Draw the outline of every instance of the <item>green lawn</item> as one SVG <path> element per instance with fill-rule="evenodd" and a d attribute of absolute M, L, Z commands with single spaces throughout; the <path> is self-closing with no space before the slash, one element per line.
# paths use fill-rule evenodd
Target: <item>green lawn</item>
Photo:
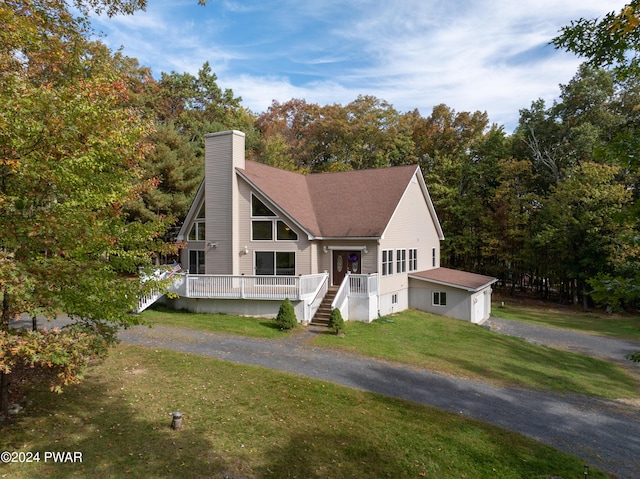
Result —
<path fill-rule="evenodd" d="M 525 303 L 505 298 L 503 300 L 495 301 L 492 306 L 492 315 L 501 318 L 522 321 L 564 329 L 568 329 L 620 338 L 640 341 L 640 315 L 635 314 L 608 314 L 598 311 L 584 312 L 580 310 L 567 307 L 560 307 L 541 302 L 537 304 Z M 504 307 L 501 306 L 501 301 L 504 301 Z"/>
<path fill-rule="evenodd" d="M 453 414 L 407 402 L 287 374 L 172 351 L 122 345 L 116 348 L 104 363 L 91 368 L 84 383 L 66 389 L 63 395 L 53 395 L 43 388 L 30 391 L 31 402 L 15 423 L 0 425 L 0 450 L 23 452 L 72 451 L 82 452 L 82 463 L 66 464 L 38 463 L 0 465 L 0 476 L 14 479 L 41 478 L 189 478 L 231 477 L 236 478 L 385 478 L 573 478 L 582 477 L 583 461 L 523 436 Z M 177 432 L 170 429 L 171 411 L 182 411 L 186 429 Z M 601 479 L 605 476 L 591 467 L 589 479 Z"/>
<path fill-rule="evenodd" d="M 412 310 L 409 310 L 369 324 L 354 322 L 345 323 L 345 338 L 328 333 L 315 338 L 315 345 L 341 349 L 427 368 L 435 372 L 454 376 L 481 380 L 504 386 L 515 385 L 537 388 L 545 388 L 560 392 L 573 392 L 610 398 L 637 398 L 640 390 L 640 385 L 637 379 L 620 366 L 601 360 L 582 355 L 532 344 L 518 338 L 501 335 L 470 323 Z"/>
<path fill-rule="evenodd" d="M 245 317 L 223 314 L 205 314 L 191 313 L 163 308 L 147 309 L 142 314 L 142 318 L 152 324 L 179 327 L 252 337 L 273 338 L 280 338 L 288 336 L 289 332 L 279 330 L 272 319 Z"/>
<path fill-rule="evenodd" d="M 314 342 L 317 346 L 336 348 L 422 367 L 447 375 L 485 381 L 501 386 L 520 386 L 553 390 L 559 392 L 572 392 L 609 398 L 638 398 L 640 385 L 637 379 L 621 366 L 582 355 L 532 344 L 518 338 L 501 335 L 470 323 L 408 309 L 391 317 L 392 322 L 378 321 L 368 324 L 357 322 L 345 322 L 345 338 L 328 333 L 315 337 Z M 220 315 L 195 314 L 165 310 L 150 310 L 143 313 L 143 318 L 153 324 L 176 326 L 257 337 L 282 338 L 290 334 L 302 334 L 305 328 L 301 327 L 292 332 L 282 332 L 275 328 L 272 320 Z"/>

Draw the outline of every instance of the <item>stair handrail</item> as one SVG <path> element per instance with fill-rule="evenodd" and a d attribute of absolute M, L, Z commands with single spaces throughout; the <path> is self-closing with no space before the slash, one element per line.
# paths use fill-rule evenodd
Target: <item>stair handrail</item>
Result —
<path fill-rule="evenodd" d="M 313 318 L 326 294 L 328 290 L 328 281 L 329 275 L 325 274 L 324 278 L 318 287 L 314 296 L 311 301 L 306 303 L 305 314 L 305 321 L 310 322 Z"/>
<path fill-rule="evenodd" d="M 350 289 L 350 277 L 349 279 L 350 274 L 348 271 L 341 284 L 331 305 L 331 309 L 340 309 L 343 316 L 345 316 L 344 305 L 348 298 Z"/>

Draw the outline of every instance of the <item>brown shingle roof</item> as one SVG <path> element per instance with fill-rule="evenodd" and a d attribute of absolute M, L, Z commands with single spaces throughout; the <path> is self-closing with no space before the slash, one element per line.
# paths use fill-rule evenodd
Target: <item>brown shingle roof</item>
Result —
<path fill-rule="evenodd" d="M 474 291 L 481 289 L 497 281 L 497 279 L 492 277 L 468 272 L 445 268 L 437 268 L 429 270 L 409 274 L 410 276 L 418 279 L 422 279 L 469 290 Z"/>
<path fill-rule="evenodd" d="M 303 175 L 282 170 L 251 161 L 246 161 L 245 169 L 238 172 L 310 233 L 319 237 L 378 237 L 382 236 L 410 181 L 418 169 L 416 165 L 377 169 Z"/>

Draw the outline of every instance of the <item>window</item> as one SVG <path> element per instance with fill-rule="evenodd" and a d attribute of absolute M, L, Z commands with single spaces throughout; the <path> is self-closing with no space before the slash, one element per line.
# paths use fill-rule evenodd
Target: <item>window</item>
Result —
<path fill-rule="evenodd" d="M 295 252 L 255 251 L 255 263 L 256 275 L 282 275 L 291 276 L 295 275 Z"/>
<path fill-rule="evenodd" d="M 397 304 L 398 302 L 398 295 L 396 294 L 392 294 L 392 304 Z"/>
<path fill-rule="evenodd" d="M 256 241 L 259 240 L 264 240 L 269 241 L 273 240 L 273 221 L 252 221 L 252 240 Z"/>
<path fill-rule="evenodd" d="M 432 266 L 435 267 L 437 266 L 437 259 L 436 252 L 436 248 L 432 248 Z"/>
<path fill-rule="evenodd" d="M 298 239 L 298 235 L 285 223 L 282 221 L 277 221 L 277 241 L 286 241 L 288 240 L 295 241 Z"/>
<path fill-rule="evenodd" d="M 295 252 L 275 252 L 276 262 L 276 275 L 280 275 L 295 276 Z"/>
<path fill-rule="evenodd" d="M 252 217 L 272 217 L 276 216 L 266 205 L 255 196 L 252 195 L 251 199 L 252 205 Z"/>
<path fill-rule="evenodd" d="M 189 250 L 189 274 L 205 274 L 205 250 Z"/>
<path fill-rule="evenodd" d="M 409 271 L 417 271 L 417 249 L 409 249 Z"/>
<path fill-rule="evenodd" d="M 297 241 L 298 237 L 297 233 L 290 228 L 284 221 L 275 219 L 276 215 L 256 197 L 252 195 L 252 218 L 253 216 L 251 227 L 252 237 L 252 241 L 273 241 L 274 237 L 278 241 Z"/>
<path fill-rule="evenodd" d="M 382 250 L 382 276 L 393 274 L 393 250 Z"/>
<path fill-rule="evenodd" d="M 406 272 L 406 250 L 397 250 L 396 253 L 396 272 L 398 273 L 402 273 Z"/>
<path fill-rule="evenodd" d="M 433 292 L 433 305 L 436 306 L 446 306 L 447 302 L 445 301 L 447 300 L 446 296 L 446 292 Z"/>
<path fill-rule="evenodd" d="M 191 229 L 188 236 L 188 240 L 193 241 L 205 241 L 205 209 L 203 204 L 196 219 L 195 219 Z"/>

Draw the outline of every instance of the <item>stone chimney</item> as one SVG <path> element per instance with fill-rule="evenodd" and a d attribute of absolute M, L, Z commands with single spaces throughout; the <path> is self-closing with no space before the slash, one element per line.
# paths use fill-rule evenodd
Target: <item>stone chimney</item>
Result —
<path fill-rule="evenodd" d="M 205 274 L 238 274 L 239 269 L 238 260 L 238 254 L 233 254 L 238 247 L 234 243 L 234 238 L 238 238 L 238 181 L 235 168 L 245 169 L 245 134 L 238 131 L 226 131 L 205 135 L 205 216 L 206 220 L 205 235 L 206 240 L 205 267 Z"/>

